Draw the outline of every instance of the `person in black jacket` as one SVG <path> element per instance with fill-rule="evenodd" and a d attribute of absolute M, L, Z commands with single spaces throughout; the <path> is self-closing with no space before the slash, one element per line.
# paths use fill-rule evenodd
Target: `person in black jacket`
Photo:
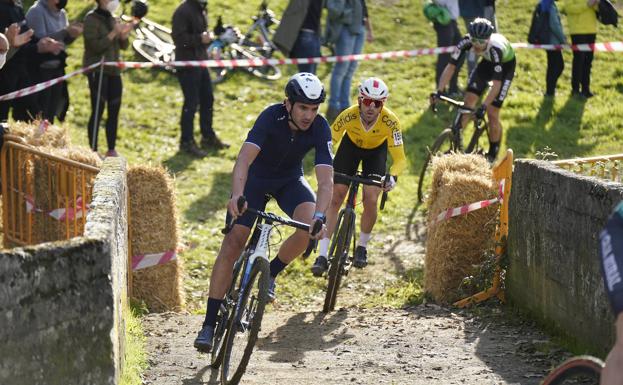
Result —
<path fill-rule="evenodd" d="M 34 84 L 28 70 L 28 66 L 41 61 L 42 54 L 51 53 L 57 56 L 63 48 L 63 44 L 49 37 L 39 39 L 35 37 L 20 47 L 0 71 L 0 96 L 29 86 Z M 13 106 L 13 119 L 20 121 L 30 121 L 41 113 L 35 95 L 29 95 L 17 99 L 0 102 L 0 121 L 6 121 L 9 115 L 9 111 Z M 27 33 L 30 29 L 25 22 L 25 15 L 21 4 L 12 0 L 0 0 L 0 31 L 4 31 L 16 22 L 19 26 L 21 34 Z"/>
<path fill-rule="evenodd" d="M 230 147 L 217 137 L 212 127 L 213 113 L 213 92 L 208 69 L 199 67 L 178 68 L 177 74 L 184 96 L 184 102 L 181 117 L 181 137 L 180 150 L 196 157 L 204 157 L 208 154 L 203 150 L 211 148 L 220 149 Z M 172 35 L 175 45 L 176 60 L 182 61 L 195 60 L 207 60 L 207 47 L 212 40 L 211 36 L 207 31 L 207 0 L 200 1 L 196 0 L 184 0 L 173 13 L 172 24 Z M 202 136 L 201 145 L 202 149 L 197 146 L 193 134 L 194 116 L 199 105 L 200 127 Z"/>

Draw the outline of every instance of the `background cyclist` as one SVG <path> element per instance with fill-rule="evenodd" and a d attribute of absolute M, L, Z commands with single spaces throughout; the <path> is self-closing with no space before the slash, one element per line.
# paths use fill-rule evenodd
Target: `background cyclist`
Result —
<path fill-rule="evenodd" d="M 237 217 L 234 227 L 224 238 L 212 272 L 205 321 L 193 345 L 200 351 L 207 352 L 211 350 L 217 314 L 231 280 L 234 262 L 243 250 L 255 220 L 255 215 L 238 211 L 237 205 L 238 197 L 245 195 L 249 207 L 264 210 L 266 193 L 274 197 L 282 210 L 292 219 L 307 223 L 325 220 L 325 212 L 331 199 L 333 183 L 332 176 L 331 133 L 327 121 L 318 114 L 319 104 L 325 100 L 325 93 L 322 83 L 315 75 L 308 73 L 298 73 L 289 80 L 285 88 L 286 100 L 282 103 L 269 106 L 260 114 L 242 146 L 233 169 L 231 198 L 228 203 L 228 214 Z M 304 251 L 308 243 L 310 234 L 298 230 L 281 244 L 278 255 L 270 262 L 271 282 L 270 294 L 274 299 L 274 279 L 293 259 Z M 315 171 L 318 184 L 317 199 L 303 175 L 302 159 L 313 147 L 315 151 Z M 323 235 L 324 229 L 314 237 L 319 238 Z"/>
<path fill-rule="evenodd" d="M 601 243 L 602 268 L 604 279 L 605 287 L 611 301 L 613 311 L 616 317 L 616 339 L 615 344 L 606 359 L 605 367 L 601 375 L 601 385 L 623 385 L 623 281 L 622 277 L 623 273 L 623 201 L 617 207 L 607 223 L 606 228 L 600 233 Z"/>
<path fill-rule="evenodd" d="M 468 34 L 459 42 L 451 56 L 450 62 L 442 73 L 436 93 L 432 94 L 431 102 L 435 103 L 435 98 L 444 91 L 456 70 L 457 64 L 462 61 L 467 52 L 472 51 L 483 58 L 470 75 L 464 101 L 466 107 L 473 108 L 491 80 L 493 84 L 485 99 L 476 112 L 477 117 L 482 118 L 486 111 L 489 121 L 489 138 L 490 146 L 489 151 L 486 155 L 489 161 L 493 162 L 497 156 L 499 150 L 502 134 L 502 126 L 500 120 L 500 110 L 509 90 L 515 71 L 516 64 L 515 53 L 508 40 L 501 34 L 493 33 L 494 28 L 489 20 L 482 18 L 476 18 L 468 27 Z M 462 128 L 467 123 L 469 116 L 464 114 Z"/>
<path fill-rule="evenodd" d="M 364 178 L 380 179 L 385 176 L 388 150 L 392 158 L 391 176 L 386 183 L 385 191 L 393 190 L 398 176 L 406 166 L 400 123 L 396 115 L 385 106 L 389 91 L 385 83 L 380 79 L 372 77 L 365 80 L 359 86 L 358 103 L 341 112 L 332 125 L 333 144 L 339 145 L 334 161 L 334 171 L 353 176 L 362 162 Z M 361 268 L 367 266 L 367 251 L 366 246 L 377 218 L 377 202 L 382 189 L 375 186 L 363 185 L 363 212 L 361 218 L 361 231 L 353 263 L 355 267 Z M 315 276 L 321 276 L 328 267 L 327 257 L 330 238 L 336 224 L 338 211 L 343 202 L 348 190 L 348 181 L 335 175 L 334 182 L 333 197 L 327 215 L 327 234 L 319 243 L 319 255 L 311 269 Z"/>

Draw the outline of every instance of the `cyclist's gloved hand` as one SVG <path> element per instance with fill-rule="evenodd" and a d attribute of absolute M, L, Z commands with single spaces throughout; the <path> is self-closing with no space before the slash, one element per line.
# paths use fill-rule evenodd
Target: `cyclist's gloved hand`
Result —
<path fill-rule="evenodd" d="M 309 232 L 310 238 L 315 239 L 320 239 L 325 236 L 326 230 L 326 216 L 321 212 L 315 212 L 315 213 L 310 224 L 310 228 Z M 318 228 L 321 229 L 313 235 L 313 231 Z"/>
<path fill-rule="evenodd" d="M 397 177 L 391 175 L 386 179 L 384 175 L 381 179 L 381 181 L 383 185 L 383 190 L 387 192 L 388 192 L 394 189 L 396 185 L 397 181 Z"/>
<path fill-rule="evenodd" d="M 475 115 L 478 119 L 482 119 L 485 117 L 487 105 L 483 104 L 475 111 Z"/>

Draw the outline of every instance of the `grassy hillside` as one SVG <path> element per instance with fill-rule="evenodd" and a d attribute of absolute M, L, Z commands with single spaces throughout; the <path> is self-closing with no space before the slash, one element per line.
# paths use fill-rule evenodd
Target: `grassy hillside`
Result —
<path fill-rule="evenodd" d="M 287 76 L 295 72 L 295 67 L 284 67 L 285 77 L 277 82 L 263 82 L 239 71 L 216 88 L 214 126 L 219 135 L 233 146 L 228 150 L 213 154 L 205 160 L 194 160 L 177 152 L 182 94 L 173 74 L 158 70 L 128 70 L 123 74 L 124 89 L 117 149 L 132 163 L 164 164 L 176 175 L 179 207 L 188 276 L 186 282 L 191 310 L 203 310 L 210 269 L 221 240 L 220 229 L 230 186 L 230 172 L 240 144 L 257 115 L 266 105 L 283 99 L 283 89 Z M 623 110 L 619 107 L 623 99 L 623 53 L 597 53 L 593 69 L 593 89 L 597 96 L 587 101 L 570 98 L 571 53 L 565 52 L 565 70 L 559 82 L 558 95 L 554 100 L 544 99 L 545 77 L 545 53 L 541 51 L 517 50 L 517 74 L 502 114 L 504 126 L 504 147 L 513 148 L 517 157 L 532 157 L 546 146 L 563 158 L 569 157 L 620 152 L 623 139 Z M 434 57 L 424 56 L 415 58 L 361 63 L 354 80 L 374 75 L 382 78 L 389 84 L 391 96 L 387 105 L 399 115 L 403 127 L 409 166 L 380 221 L 375 233 L 398 234 L 404 231 L 414 200 L 417 177 L 425 149 L 447 121 L 449 115 L 434 116 L 427 108 L 427 96 L 434 88 Z M 420 0 L 368 0 L 376 40 L 364 47 L 367 53 L 435 46 L 436 37 L 433 28 L 423 17 Z M 500 0 L 498 12 L 499 29 L 513 42 L 525 41 L 534 1 Z M 71 127 L 74 142 L 87 145 L 86 125 L 90 114 L 86 77 L 80 76 L 69 82 L 72 104 L 67 124 Z M 238 25 L 244 33 L 261 0 L 241 1 L 210 0 L 208 8 L 210 24 L 221 14 L 226 22 Z M 280 290 L 292 292 L 292 303 L 304 303 L 308 295 L 321 289 L 321 283 L 313 279 L 300 263 L 287 273 L 298 283 L 280 286 Z M 167 25 L 177 2 L 172 0 L 150 0 L 149 18 Z M 72 18 L 80 18 L 94 3 L 74 0 L 68 5 Z M 83 41 L 79 40 L 70 49 L 70 70 L 80 67 Z M 597 41 L 623 40 L 623 33 L 611 27 L 602 27 Z M 410 289 L 400 297 L 406 299 L 417 290 L 417 274 L 409 272 L 402 285 Z M 319 67 L 318 75 L 328 86 L 330 77 L 330 65 Z M 270 0 L 269 5 L 280 16 L 287 0 Z M 124 55 L 124 60 L 136 59 L 130 48 Z M 100 135 L 100 149 L 106 149 L 103 129 Z"/>

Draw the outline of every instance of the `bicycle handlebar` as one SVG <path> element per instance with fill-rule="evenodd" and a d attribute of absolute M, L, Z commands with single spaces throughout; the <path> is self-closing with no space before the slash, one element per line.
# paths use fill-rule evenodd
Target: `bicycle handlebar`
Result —
<path fill-rule="evenodd" d="M 337 172 L 334 172 L 334 176 L 338 176 L 342 178 L 346 179 L 350 181 L 366 185 L 374 186 L 384 188 L 385 186 L 383 182 L 373 179 L 363 178 L 357 174 L 353 176 Z M 384 190 L 381 197 L 380 210 L 383 210 L 388 197 L 388 192 Z M 390 177 L 390 174 L 385 174 L 385 181 Z"/>
<path fill-rule="evenodd" d="M 476 111 L 474 109 L 464 106 L 464 102 L 456 100 L 447 96 L 443 95 L 437 95 L 433 94 L 431 96 L 433 100 L 440 100 L 446 103 L 454 106 L 460 109 L 461 112 L 467 114 L 472 114 Z M 437 110 L 436 102 L 431 102 L 431 108 L 436 114 Z"/>

